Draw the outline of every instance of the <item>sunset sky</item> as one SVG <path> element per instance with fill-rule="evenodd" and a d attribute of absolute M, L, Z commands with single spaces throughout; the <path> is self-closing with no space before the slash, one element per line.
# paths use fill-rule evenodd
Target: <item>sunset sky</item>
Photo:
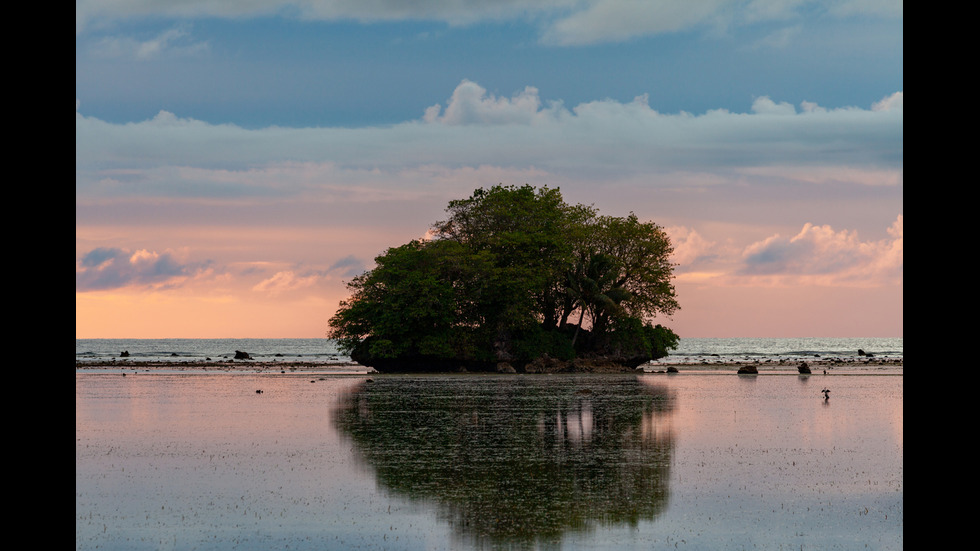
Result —
<path fill-rule="evenodd" d="M 635 215 L 663 226 L 674 243 L 679 313 L 658 321 L 683 337 L 903 336 L 903 4 L 887 0 L 665 0 L 645 2 L 626 0 L 415 0 L 276 0 L 179 2 L 148 0 L 76 0 L 76 338 L 251 337 L 322 337 L 351 277 L 372 267 L 375 255 L 425 234 L 452 200 L 498 183 L 558 187 L 568 203 L 592 204 L 604 215 Z"/>

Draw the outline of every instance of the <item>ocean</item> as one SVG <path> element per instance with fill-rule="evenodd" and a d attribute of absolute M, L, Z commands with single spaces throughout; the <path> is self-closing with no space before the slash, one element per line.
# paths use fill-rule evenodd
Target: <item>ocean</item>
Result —
<path fill-rule="evenodd" d="M 256 361 L 305 362 L 342 365 L 350 362 L 350 357 L 340 353 L 334 341 L 326 338 L 246 339 L 76 339 L 76 363 L 103 362 L 119 357 L 126 350 L 129 354 L 128 361 L 203 361 L 209 358 L 215 361 L 234 358 L 235 351 L 245 351 Z M 682 338 L 678 349 L 658 362 L 690 364 L 781 361 L 802 361 L 816 358 L 847 361 L 865 360 L 859 350 L 880 360 L 903 361 L 903 338 L 822 338 Z"/>

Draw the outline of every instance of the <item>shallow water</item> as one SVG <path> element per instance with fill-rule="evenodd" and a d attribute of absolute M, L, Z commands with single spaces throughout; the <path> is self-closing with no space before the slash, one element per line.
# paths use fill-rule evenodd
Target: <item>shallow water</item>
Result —
<path fill-rule="evenodd" d="M 434 376 L 343 376 L 259 375 L 239 374 L 76 374 L 76 549 L 645 549 L 665 547 L 695 549 L 901 549 L 903 544 L 903 461 L 902 376 L 828 376 L 701 374 L 609 376 L 444 375 Z M 820 391 L 831 388 L 829 402 Z"/>

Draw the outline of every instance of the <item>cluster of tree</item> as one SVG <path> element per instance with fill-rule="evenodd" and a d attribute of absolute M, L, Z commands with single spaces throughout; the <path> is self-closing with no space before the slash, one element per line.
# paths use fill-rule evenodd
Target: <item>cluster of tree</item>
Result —
<path fill-rule="evenodd" d="M 389 249 L 376 259 L 376 267 L 347 283 L 351 294 L 330 320 L 328 336 L 357 361 L 384 371 L 437 371 L 462 367 L 478 370 L 495 368 L 499 362 L 507 362 L 519 369 L 539 357 L 559 359 L 592 358 L 612 359 L 630 367 L 666 355 L 668 349 L 676 348 L 678 337 L 667 328 L 646 321 L 658 315 L 670 315 L 679 308 L 672 283 L 671 244 L 664 230 L 652 222 L 641 222 L 633 213 L 626 217 L 600 216 L 592 206 L 566 204 L 557 189 L 497 185 L 488 190 L 478 189 L 468 198 L 449 202 L 447 220 L 434 223 L 431 239 L 414 241 Z"/>

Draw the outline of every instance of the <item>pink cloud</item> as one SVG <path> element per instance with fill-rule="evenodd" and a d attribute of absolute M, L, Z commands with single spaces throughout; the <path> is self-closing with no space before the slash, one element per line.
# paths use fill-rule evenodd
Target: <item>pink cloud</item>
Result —
<path fill-rule="evenodd" d="M 757 276 L 769 277 L 774 282 L 790 280 L 794 282 L 824 285 L 854 285 L 863 286 L 901 282 L 903 274 L 903 216 L 899 215 L 888 231 L 890 238 L 877 241 L 862 241 L 856 231 L 834 230 L 831 226 L 806 223 L 798 234 L 790 238 L 775 235 L 746 247 L 742 257 L 742 263 L 737 275 L 750 278 Z"/>

